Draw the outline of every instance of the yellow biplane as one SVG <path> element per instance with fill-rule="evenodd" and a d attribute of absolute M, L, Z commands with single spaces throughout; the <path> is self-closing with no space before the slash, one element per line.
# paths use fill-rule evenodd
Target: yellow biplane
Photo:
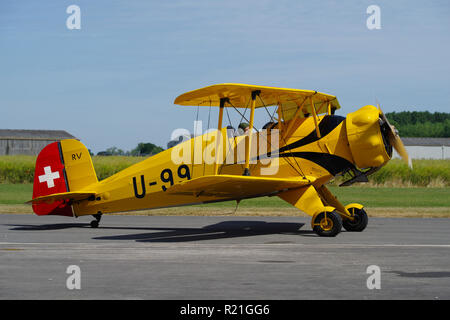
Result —
<path fill-rule="evenodd" d="M 36 163 L 32 203 L 34 212 L 39 215 L 94 216 L 91 226 L 98 227 L 102 214 L 128 211 L 189 205 L 270 196 L 277 196 L 311 216 L 311 227 L 319 236 L 336 236 L 343 227 L 348 231 L 363 231 L 367 225 L 368 218 L 362 204 L 353 203 L 344 205 L 325 186 L 335 176 L 347 173 L 350 178 L 341 185 L 367 181 L 367 177 L 388 162 L 392 156 L 392 148 L 396 149 L 406 162 L 410 161 L 397 132 L 389 123 L 379 107 L 368 105 L 344 117 L 334 114 L 340 106 L 335 96 L 313 91 L 238 84 L 218 84 L 185 93 L 177 97 L 174 103 L 181 106 L 219 107 L 218 129 L 187 139 L 169 149 L 148 158 L 98 182 L 88 150 L 82 143 L 74 139 L 61 140 L 45 147 L 38 156 Z M 248 131 L 239 133 L 231 126 L 223 126 L 224 111 L 233 108 L 248 121 L 247 125 Z M 267 124 L 260 131 L 254 126 L 256 109 L 262 109 L 273 106 L 274 111 Z M 244 117 L 249 109 L 249 119 Z"/>

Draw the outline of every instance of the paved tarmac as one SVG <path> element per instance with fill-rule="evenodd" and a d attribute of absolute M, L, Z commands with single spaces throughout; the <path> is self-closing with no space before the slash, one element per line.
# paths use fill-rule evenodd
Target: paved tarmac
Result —
<path fill-rule="evenodd" d="M 301 217 L 179 216 L 104 216 L 98 229 L 89 228 L 90 217 L 72 218 L 45 216 L 0 214 L 0 299 L 284 299 L 450 299 L 450 219 L 392 218 L 371 218 L 367 229 L 361 233 L 342 232 L 335 238 L 317 237 L 311 230 L 309 219 Z M 74 284 L 74 273 L 67 273 L 67 268 L 73 264 L 79 267 L 81 289 L 68 290 L 67 282 Z M 380 268 L 380 289 L 369 289 L 366 283 L 377 285 L 376 274 L 367 273 L 367 268 L 373 264 Z"/>

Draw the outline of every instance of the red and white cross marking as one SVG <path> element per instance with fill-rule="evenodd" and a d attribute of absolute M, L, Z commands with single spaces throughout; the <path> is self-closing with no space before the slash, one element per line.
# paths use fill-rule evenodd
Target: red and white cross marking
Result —
<path fill-rule="evenodd" d="M 47 182 L 47 187 L 50 188 L 55 187 L 54 180 L 60 178 L 59 172 L 58 171 L 54 172 L 51 171 L 51 167 L 49 166 L 45 166 L 44 169 L 45 174 L 40 176 L 39 177 L 39 181 L 40 183 L 45 182 Z"/>

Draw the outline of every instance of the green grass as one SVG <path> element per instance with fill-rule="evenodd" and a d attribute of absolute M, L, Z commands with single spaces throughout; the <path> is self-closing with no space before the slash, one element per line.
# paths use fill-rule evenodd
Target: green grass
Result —
<path fill-rule="evenodd" d="M 412 159 L 413 169 L 410 169 L 401 159 L 394 159 L 390 161 L 378 171 L 368 177 L 370 186 L 389 186 L 393 187 L 406 186 L 450 187 L 450 160 L 433 160 L 429 159 L 413 160 Z M 337 185 L 350 178 L 347 174 L 343 177 L 339 176 L 331 183 Z"/>
<path fill-rule="evenodd" d="M 450 188 L 429 188 L 425 187 L 403 188 L 379 187 L 362 187 L 358 186 L 342 187 L 330 186 L 331 192 L 337 196 L 340 201 L 344 204 L 355 202 L 360 203 L 368 207 L 401 207 L 405 208 L 414 207 L 450 207 Z M 0 204 L 22 204 L 31 199 L 32 193 L 32 184 L 0 184 Z M 277 197 L 263 197 L 259 198 L 242 200 L 239 206 L 241 208 L 289 208 L 292 206 Z M 235 201 L 224 202 L 207 204 L 199 206 L 212 207 L 235 207 L 236 203 Z"/>
<path fill-rule="evenodd" d="M 365 187 L 330 187 L 331 191 L 335 194 L 342 203 L 358 202 L 370 207 L 402 207 L 406 208 L 411 207 L 450 207 L 450 188 L 437 188 L 417 187 L 409 188 L 381 187 L 377 188 Z"/>
<path fill-rule="evenodd" d="M 36 156 L 0 156 L 0 183 L 11 183 L 15 184 L 24 183 L 32 183 L 33 181 Z"/>
<path fill-rule="evenodd" d="M 404 162 L 399 159 L 395 159 L 390 161 L 376 173 L 369 177 L 370 181 L 375 184 L 384 184 L 391 182 L 401 185 L 425 186 L 434 185 L 445 186 L 450 187 L 450 160 L 412 160 L 413 169 L 410 169 Z"/>
<path fill-rule="evenodd" d="M 399 159 L 394 159 L 374 174 L 369 177 L 370 185 L 374 186 L 379 185 L 395 187 L 406 186 L 450 187 L 450 160 L 413 160 L 414 169 L 412 170 Z M 0 183 L 14 184 L 21 183 L 32 183 L 34 174 L 36 156 L 0 156 Z M 95 156 L 92 157 L 95 170 L 100 181 L 144 159 L 143 157 L 111 156 Z M 339 177 L 333 184 L 339 184 L 345 178 Z"/>
<path fill-rule="evenodd" d="M 11 183 L 15 184 L 22 183 L 33 183 L 36 156 L 17 155 L 19 156 L 0 156 L 0 183 Z M 93 156 L 92 158 L 94 166 L 98 179 L 102 180 L 146 158 L 142 157 L 112 156 Z"/>
<path fill-rule="evenodd" d="M 0 204 L 24 204 L 26 201 L 31 200 L 33 187 L 32 184 L 0 184 Z"/>
<path fill-rule="evenodd" d="M 424 187 L 410 188 L 366 187 L 350 186 L 352 187 L 342 187 L 330 186 L 329 189 L 338 199 L 342 204 L 355 203 L 360 203 L 368 207 L 400 207 L 404 208 L 415 207 L 450 207 L 450 188 L 428 188 Z M 242 200 L 239 206 L 243 208 L 247 207 L 262 208 L 266 208 L 270 207 L 275 208 L 291 207 L 291 205 L 282 200 L 277 197 L 263 197 L 259 198 Z M 218 207 L 235 207 L 236 201 L 228 201 L 226 202 L 206 204 L 199 206 Z"/>
<path fill-rule="evenodd" d="M 331 183 L 330 189 L 338 198 L 344 204 L 355 202 L 363 204 L 367 207 L 378 208 L 450 208 L 450 160 L 413 160 L 414 170 L 410 170 L 405 164 L 398 159 L 394 159 L 376 173 L 369 177 L 370 183 L 340 188 L 336 186 L 342 181 L 342 177 Z M 31 199 L 35 160 L 36 156 L 0 156 L 0 204 L 17 206 Z M 93 162 L 99 181 L 131 165 L 143 160 L 141 157 L 132 157 L 114 156 L 110 157 L 94 156 Z M 242 200 L 238 208 L 292 208 L 291 206 L 277 197 L 264 197 L 262 198 Z M 213 208 L 233 208 L 237 205 L 235 201 L 202 205 L 198 207 Z"/>
<path fill-rule="evenodd" d="M 99 180 L 102 180 L 128 167 L 145 159 L 145 157 L 118 156 L 94 156 L 92 158 L 94 166 L 95 171 Z"/>

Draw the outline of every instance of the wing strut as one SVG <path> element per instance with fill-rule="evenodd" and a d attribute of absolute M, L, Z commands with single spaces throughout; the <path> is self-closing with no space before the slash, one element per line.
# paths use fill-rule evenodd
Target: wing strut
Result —
<path fill-rule="evenodd" d="M 256 96 L 258 96 L 261 92 L 261 90 L 253 90 L 251 94 L 251 104 L 250 119 L 248 135 L 247 135 L 246 139 L 248 142 L 248 147 L 246 148 L 245 163 L 245 167 L 243 175 L 245 176 L 249 176 L 250 174 L 249 169 L 249 165 L 251 146 L 252 134 L 254 122 L 254 115 L 256 104 Z"/>
<path fill-rule="evenodd" d="M 220 101 L 219 117 L 218 124 L 218 135 L 216 138 L 215 160 L 214 167 L 214 175 L 217 175 L 218 169 L 218 163 L 219 149 L 220 141 L 219 137 L 222 138 L 221 135 L 222 130 L 223 113 L 225 104 L 228 100 L 228 98 L 221 98 Z"/>
<path fill-rule="evenodd" d="M 318 124 L 318 119 L 315 107 L 313 97 L 312 99 L 312 95 L 310 99 L 311 103 L 311 108 L 313 115 L 314 122 L 317 136 L 319 139 L 321 136 Z"/>

